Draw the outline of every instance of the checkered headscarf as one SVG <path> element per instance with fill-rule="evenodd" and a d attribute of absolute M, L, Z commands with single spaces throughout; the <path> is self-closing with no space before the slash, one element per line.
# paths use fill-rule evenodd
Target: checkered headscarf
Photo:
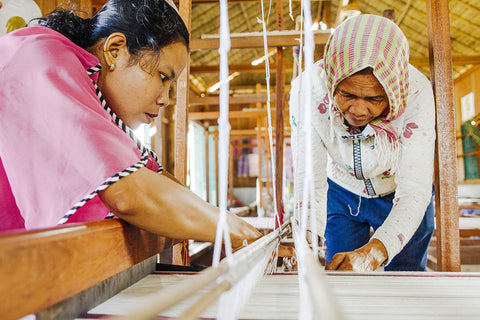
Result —
<path fill-rule="evenodd" d="M 365 14 L 350 18 L 341 24 L 330 37 L 325 48 L 324 65 L 329 93 L 333 101 L 333 95 L 337 86 L 341 81 L 359 71 L 369 67 L 373 68 L 373 73 L 383 87 L 389 99 L 388 111 L 369 123 L 380 136 L 386 135 L 390 143 L 398 141 L 398 134 L 389 122 L 397 118 L 404 112 L 407 102 L 409 83 L 408 71 L 409 47 L 406 37 L 397 25 L 389 19 L 374 15 Z M 337 105 L 332 103 L 333 113 L 339 113 Z"/>

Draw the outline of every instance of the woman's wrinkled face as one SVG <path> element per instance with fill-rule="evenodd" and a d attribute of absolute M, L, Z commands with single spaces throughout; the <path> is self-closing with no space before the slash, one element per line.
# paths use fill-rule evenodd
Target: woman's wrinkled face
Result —
<path fill-rule="evenodd" d="M 368 73 L 366 74 L 355 74 L 347 78 L 340 82 L 335 90 L 334 98 L 340 111 L 344 116 L 345 120 L 351 125 L 357 127 L 361 127 L 366 125 L 381 115 L 389 105 L 387 94 L 378 80 L 373 74 Z"/>
<path fill-rule="evenodd" d="M 108 65 L 102 71 L 104 74 L 101 89 L 108 105 L 117 116 L 129 127 L 134 129 L 143 123 L 149 124 L 154 118 L 158 116 L 160 107 L 166 107 L 169 103 L 169 91 L 171 84 L 177 80 L 187 61 L 188 53 L 186 46 L 180 42 L 176 42 L 163 48 L 160 52 L 159 56 L 152 59 L 152 54 L 146 53 L 140 58 L 138 63 L 132 64 L 130 58 L 131 56 L 126 48 L 118 50 L 114 60 L 115 66 L 114 70 L 108 70 Z"/>

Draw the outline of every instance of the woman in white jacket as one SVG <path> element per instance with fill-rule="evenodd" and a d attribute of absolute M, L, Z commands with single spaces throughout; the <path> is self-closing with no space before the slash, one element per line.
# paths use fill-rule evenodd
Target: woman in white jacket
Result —
<path fill-rule="evenodd" d="M 314 202 L 307 205 L 315 211 L 318 231 L 324 228 L 327 251 L 327 270 L 374 270 L 385 264 L 385 270 L 425 270 L 428 247 L 434 227 L 434 211 L 432 201 L 432 182 L 435 134 L 435 111 L 432 87 L 427 78 L 408 63 L 409 49 L 407 39 L 395 23 L 385 18 L 373 15 L 361 15 L 349 19 L 337 28 L 328 41 L 325 50 L 324 58 L 315 64 L 312 71 L 312 84 L 302 82 L 302 75 L 293 81 L 290 97 L 290 116 L 297 201 L 297 215 L 303 205 L 302 199 L 305 170 L 302 161 L 305 148 L 311 147 L 313 154 L 313 168 Z M 306 146 L 304 125 L 306 120 L 311 121 L 312 133 L 312 146 Z M 302 92 L 308 84 L 311 88 L 311 106 L 304 105 Z M 309 108 L 309 119 L 303 119 L 303 108 Z"/>

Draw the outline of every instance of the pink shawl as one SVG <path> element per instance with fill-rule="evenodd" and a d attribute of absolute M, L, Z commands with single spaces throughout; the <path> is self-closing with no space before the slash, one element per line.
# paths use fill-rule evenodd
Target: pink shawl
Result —
<path fill-rule="evenodd" d="M 0 173 L 0 231 L 15 228 L 37 228 L 55 226 L 68 211 L 111 177 L 138 162 L 141 154 L 135 142 L 112 121 L 112 117 L 101 105 L 91 80 L 96 81 L 99 73 L 88 76 L 86 70 L 98 64 L 98 59 L 57 32 L 43 27 L 28 27 L 10 33 L 0 38 L 0 75 Z M 108 215 L 109 211 L 98 197 L 95 196 L 72 215 L 67 221 L 89 221 L 103 219 Z M 149 159 L 148 167 L 154 171 L 159 168 Z"/>

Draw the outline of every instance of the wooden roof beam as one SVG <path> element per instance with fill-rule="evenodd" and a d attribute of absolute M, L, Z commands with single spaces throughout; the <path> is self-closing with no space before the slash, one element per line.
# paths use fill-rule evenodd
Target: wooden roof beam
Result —
<path fill-rule="evenodd" d="M 259 32 L 253 32 L 251 33 L 244 33 L 230 34 L 231 47 L 232 49 L 247 48 L 264 48 L 264 40 L 263 33 Z M 271 31 L 267 33 L 267 39 L 269 47 L 274 47 L 281 46 L 285 47 L 292 46 L 299 46 L 299 39 L 301 35 L 299 31 Z M 213 50 L 219 48 L 219 35 L 212 35 L 207 38 L 197 39 L 191 39 L 190 48 L 192 50 Z M 330 36 L 330 31 L 324 31 L 320 30 L 318 31 L 314 31 L 314 40 L 316 45 L 325 44 Z"/>
<path fill-rule="evenodd" d="M 471 65 L 475 65 L 480 64 L 480 55 L 478 56 L 452 56 L 452 62 L 454 66 Z M 265 72 L 265 66 L 262 64 L 254 66 L 249 64 L 243 65 L 230 65 L 228 69 L 232 72 Z M 219 73 L 219 65 L 213 65 L 207 66 L 201 65 L 203 66 L 190 66 L 190 73 Z M 419 67 L 429 67 L 429 57 L 410 57 L 409 62 L 413 65 Z M 294 68 L 292 64 L 286 64 L 284 69 L 286 71 L 290 71 Z M 272 74 L 276 72 L 276 64 L 270 64 L 270 70 Z"/>
<path fill-rule="evenodd" d="M 230 135 L 233 136 L 256 136 L 258 128 L 256 129 L 235 129 L 230 131 Z M 290 136 L 291 131 L 290 130 L 288 127 L 284 129 L 284 135 L 286 136 Z M 260 130 L 261 132 L 266 134 L 267 133 L 267 129 L 265 128 L 260 128 Z M 273 128 L 273 132 L 275 132 L 275 128 Z"/>
<path fill-rule="evenodd" d="M 267 110 L 263 111 L 229 111 L 229 118 L 239 119 L 267 117 L 268 115 Z M 215 120 L 219 118 L 219 111 L 207 111 L 205 112 L 189 112 L 189 120 Z M 276 110 L 272 107 L 272 113 Z"/>
<path fill-rule="evenodd" d="M 260 64 L 255 66 L 250 64 L 243 65 L 229 65 L 229 72 L 260 72 L 265 73 L 265 68 L 264 64 Z M 190 74 L 199 73 L 219 73 L 219 65 L 206 66 L 202 65 L 203 66 L 190 66 Z M 293 71 L 293 64 L 289 63 L 285 65 L 284 70 L 289 71 Z M 276 64 L 271 63 L 270 66 L 270 72 L 275 74 L 276 70 Z"/>
<path fill-rule="evenodd" d="M 480 64 L 480 56 L 453 56 L 452 59 L 452 63 L 454 66 L 473 65 Z M 419 67 L 426 67 L 430 66 L 429 57 L 410 57 L 409 62 L 413 65 Z"/>
<path fill-rule="evenodd" d="M 263 103 L 267 103 L 267 94 L 250 94 L 246 95 L 235 95 L 229 97 L 229 105 L 248 104 L 256 103 L 258 102 Z M 189 106 L 200 105 L 219 105 L 219 96 L 208 96 L 204 97 L 192 96 L 189 99 Z M 273 93 L 270 97 L 270 103 L 276 103 L 276 97 Z M 169 104 L 174 104 L 172 100 Z"/>

